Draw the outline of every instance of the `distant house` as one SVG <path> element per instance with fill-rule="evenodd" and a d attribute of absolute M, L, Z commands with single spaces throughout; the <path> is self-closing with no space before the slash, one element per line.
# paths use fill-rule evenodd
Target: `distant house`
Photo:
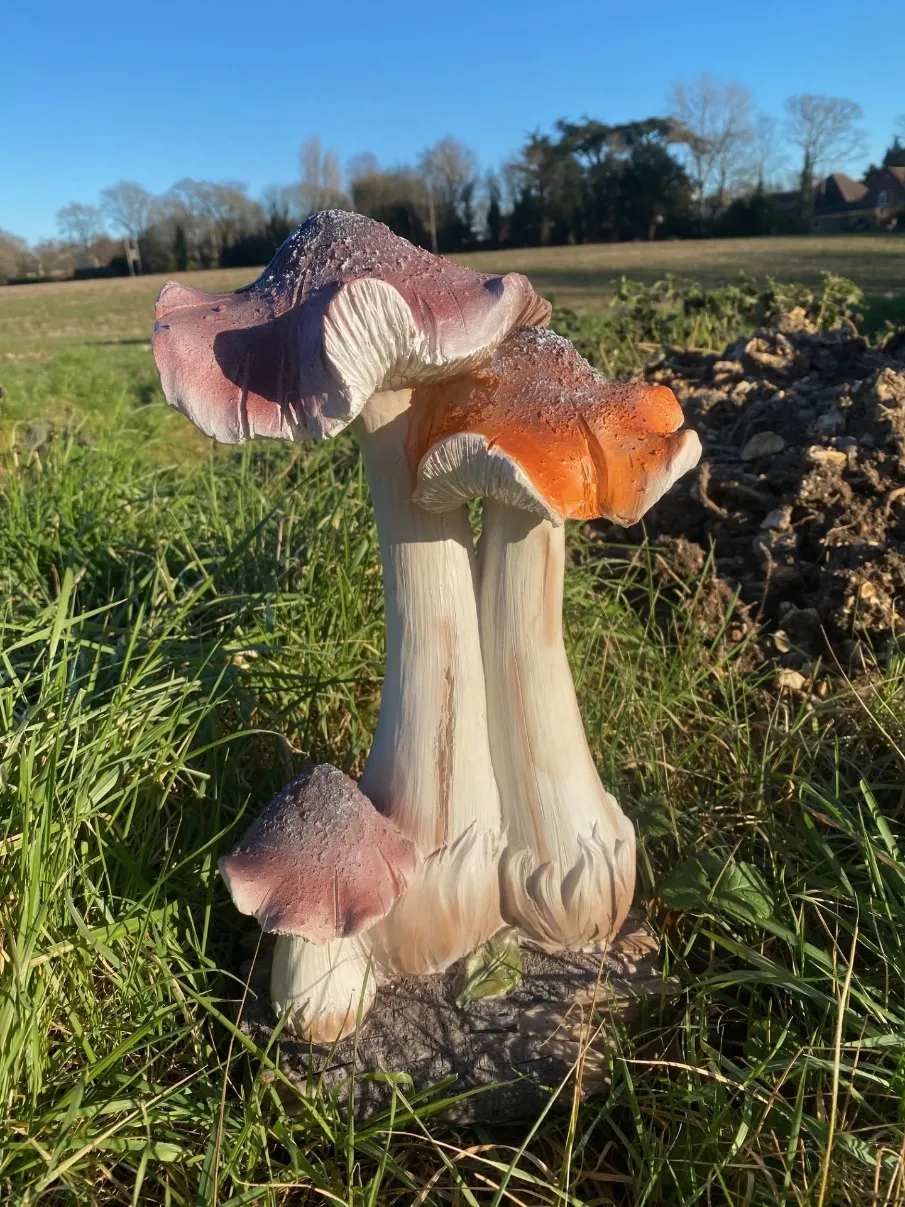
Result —
<path fill-rule="evenodd" d="M 866 174 L 865 181 L 869 190 L 869 194 L 875 201 L 879 225 L 889 228 L 894 225 L 905 226 L 905 166 L 886 166 L 888 167 L 873 168 Z"/>
<path fill-rule="evenodd" d="M 905 225 L 905 167 L 871 168 L 863 181 L 855 181 L 842 172 L 833 173 L 818 186 L 815 196 L 812 230 L 816 233 L 831 233 L 843 231 L 894 229 L 898 225 Z"/>

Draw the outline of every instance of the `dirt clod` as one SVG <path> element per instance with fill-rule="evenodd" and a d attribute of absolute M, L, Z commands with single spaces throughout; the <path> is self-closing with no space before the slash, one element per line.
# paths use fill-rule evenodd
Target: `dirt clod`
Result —
<path fill-rule="evenodd" d="M 800 671 L 809 658 L 847 650 L 878 649 L 890 636 L 905 633 L 905 339 L 890 337 L 883 348 L 871 347 L 850 324 L 819 333 L 801 311 L 791 311 L 747 341 L 737 341 L 720 354 L 680 350 L 659 357 L 647 367 L 645 379 L 670 386 L 683 402 L 687 423 L 699 432 L 704 450 L 701 464 L 654 508 L 646 519 L 648 533 L 681 554 L 679 571 L 701 565 L 712 544 L 716 576 L 726 584 L 726 600 L 738 589 L 744 617 L 754 613 L 774 637 L 772 655 L 786 668 Z"/>

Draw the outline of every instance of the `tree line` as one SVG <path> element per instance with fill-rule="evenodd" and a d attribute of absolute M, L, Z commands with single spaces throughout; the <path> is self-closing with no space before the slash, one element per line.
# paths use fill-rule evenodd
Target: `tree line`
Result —
<path fill-rule="evenodd" d="M 241 181 L 215 182 L 184 178 L 156 197 L 137 182 L 122 181 L 105 189 L 94 203 L 72 201 L 57 213 L 58 238 L 33 246 L 0 231 L 0 280 L 51 275 L 181 271 L 197 268 L 253 266 L 266 262 L 290 231 L 308 215 L 326 207 L 354 210 L 378 219 L 412 242 L 437 252 L 621 240 L 783 233 L 809 230 L 815 192 L 820 177 L 863 157 L 866 140 L 860 107 L 849 98 L 804 94 L 788 97 L 783 121 L 757 112 L 745 86 L 704 76 L 672 85 L 666 114 L 613 125 L 591 118 L 558 121 L 550 132 L 535 131 L 500 170 L 481 173 L 475 152 L 454 136 L 442 138 L 408 165 L 383 167 L 370 152 L 354 156 L 343 169 L 336 154 L 311 137 L 300 146 L 298 179 L 252 198 Z M 905 163 L 905 114 L 883 163 Z M 770 197 L 783 188 L 795 201 L 778 212 Z"/>

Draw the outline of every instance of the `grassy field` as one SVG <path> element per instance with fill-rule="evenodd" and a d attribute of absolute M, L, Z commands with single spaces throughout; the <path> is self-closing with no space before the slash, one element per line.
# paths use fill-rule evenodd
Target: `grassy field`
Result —
<path fill-rule="evenodd" d="M 854 280 L 868 296 L 880 298 L 905 291 L 905 238 L 898 235 L 867 234 L 847 237 L 792 237 L 768 239 L 683 241 L 648 244 L 607 244 L 480 253 L 455 258 L 484 272 L 518 271 L 529 275 L 538 290 L 561 307 L 588 310 L 606 304 L 620 275 L 648 283 L 672 274 L 693 278 L 709 286 L 728 284 L 743 270 L 761 279 L 769 275 L 781 280 L 816 284 L 825 270 Z M 38 286 L 14 286 L 0 289 L 0 355 L 45 350 L 48 341 L 104 343 L 148 340 L 150 305 L 167 276 L 149 276 L 138 279 L 54 283 Z M 234 289 L 253 279 L 259 270 L 215 270 L 176 275 L 193 287 L 208 291 Z"/>
<path fill-rule="evenodd" d="M 161 401 L 147 343 L 154 279 L 0 290 L 0 421 L 5 437 L 0 476 L 0 1202 L 14 1204 L 605 1204 L 891 1204 L 905 1202 L 905 651 L 889 650 L 882 679 L 856 690 L 837 677 L 827 695 L 792 699 L 742 668 L 742 651 L 708 635 L 699 582 L 663 573 L 651 548 L 601 547 L 579 526 L 571 530 L 566 610 L 570 652 L 590 743 L 602 773 L 639 829 L 639 898 L 659 939 L 663 969 L 681 988 L 630 1026 L 606 1020 L 609 1091 L 576 1103 L 567 1084 L 541 1119 L 507 1129 L 452 1130 L 400 1090 L 394 1113 L 359 1126 L 328 1100 L 302 1098 L 282 1076 L 277 1045 L 261 1051 L 232 1022 L 250 937 L 217 876 L 216 857 L 291 773 L 318 759 L 359 769 L 375 722 L 383 666 L 380 566 L 360 464 L 348 439 L 315 449 L 265 445 L 216 451 Z M 606 248 L 597 286 L 637 250 Z M 858 243 L 901 262 L 903 244 L 877 239 Z M 208 274 L 192 284 L 237 284 L 242 274 Z"/>
<path fill-rule="evenodd" d="M 727 285 L 743 270 L 761 279 L 768 275 L 784 282 L 818 283 L 823 271 L 853 279 L 868 296 L 883 296 L 905 290 L 905 239 L 895 235 L 869 234 L 844 237 L 791 237 L 593 245 L 506 251 L 461 258 L 482 271 L 519 271 L 528 275 L 540 291 L 558 305 L 582 310 L 593 309 L 612 292 L 612 280 L 622 275 L 648 284 L 669 274 L 691 278 L 708 286 Z"/>

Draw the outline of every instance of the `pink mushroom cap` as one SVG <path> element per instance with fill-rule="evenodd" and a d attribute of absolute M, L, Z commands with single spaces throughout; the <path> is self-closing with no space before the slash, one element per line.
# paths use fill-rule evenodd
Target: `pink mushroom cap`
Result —
<path fill-rule="evenodd" d="M 327 211 L 313 215 L 289 236 L 257 281 L 234 292 L 207 294 L 170 281 L 158 294 L 153 349 L 166 400 L 218 441 L 235 444 L 261 435 L 296 440 L 309 436 L 319 439 L 335 435 L 353 421 L 375 391 L 445 380 L 483 362 L 514 326 L 547 325 L 551 308 L 519 273 L 499 276 L 478 273 L 413 246 L 380 223 L 354 213 Z"/>
<path fill-rule="evenodd" d="M 360 932 L 384 917 L 404 891 L 418 864 L 418 852 L 360 791 L 354 781 L 330 764 L 322 764 L 292 780 L 268 805 L 231 853 L 220 858 L 219 867 L 238 911 L 256 917 L 264 931 L 297 935 L 318 943 Z"/>

